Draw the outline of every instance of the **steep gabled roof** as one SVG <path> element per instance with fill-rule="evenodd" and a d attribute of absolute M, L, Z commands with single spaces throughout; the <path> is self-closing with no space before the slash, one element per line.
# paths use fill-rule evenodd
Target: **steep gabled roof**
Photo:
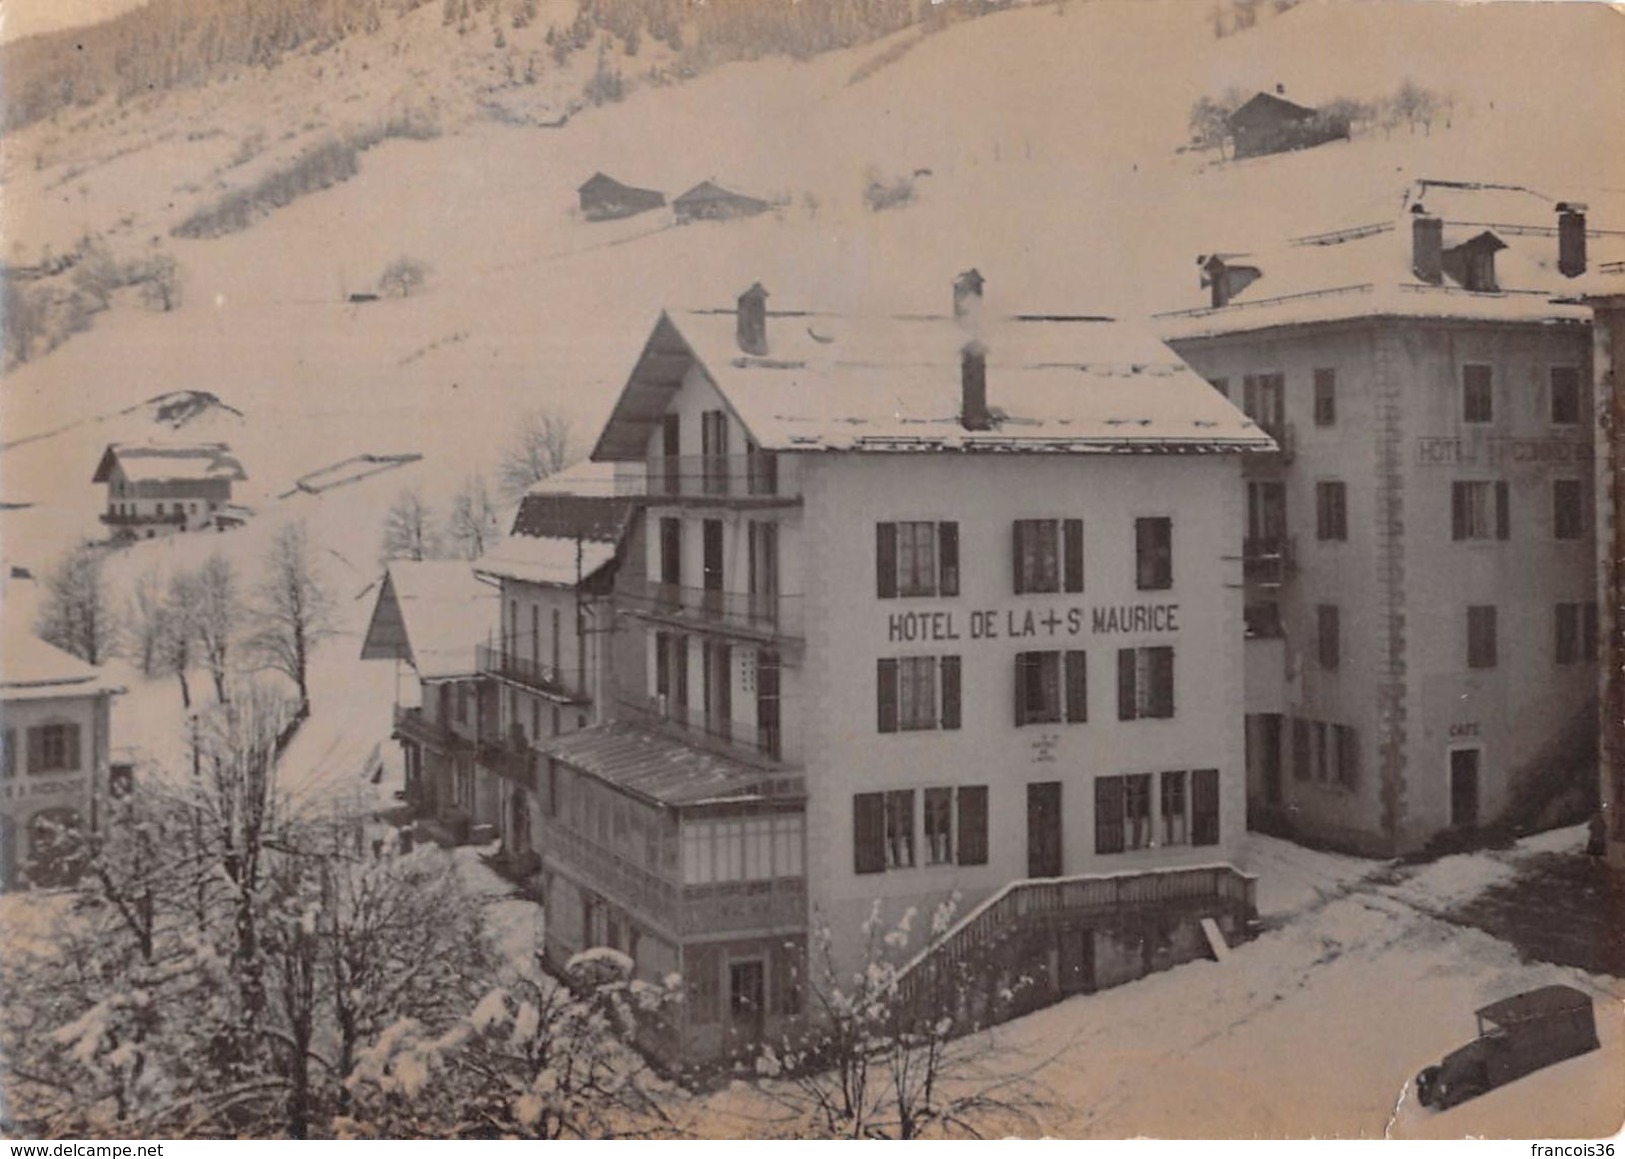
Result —
<path fill-rule="evenodd" d="M 707 180 L 700 183 L 674 199 L 674 206 L 696 205 L 709 202 L 722 202 L 766 208 L 768 204 L 765 200 L 734 192 Z"/>
<path fill-rule="evenodd" d="M 222 479 L 241 481 L 247 478 L 244 468 L 226 443 L 161 444 L 115 444 L 107 445 L 91 483 L 104 483 L 109 479 L 115 462 L 123 469 L 125 476 L 133 481 L 148 481 Z"/>
<path fill-rule="evenodd" d="M 395 561 L 388 566 L 363 643 L 361 659 L 402 659 L 412 664 L 421 679 L 442 679 L 472 675 L 477 671 L 475 645 L 487 640 L 500 623 L 500 601 L 496 590 L 476 577 L 469 561 L 430 561 Z"/>
<path fill-rule="evenodd" d="M 1230 114 L 1228 121 L 1233 127 L 1239 124 L 1244 126 L 1270 120 L 1300 121 L 1310 119 L 1317 115 L 1316 109 L 1295 103 L 1273 93 L 1260 91 Z"/>

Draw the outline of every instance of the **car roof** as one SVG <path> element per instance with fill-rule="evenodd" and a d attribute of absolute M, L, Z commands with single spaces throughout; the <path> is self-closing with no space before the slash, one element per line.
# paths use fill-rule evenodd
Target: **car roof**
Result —
<path fill-rule="evenodd" d="M 1556 984 L 1518 994 L 1487 1005 L 1476 1012 L 1479 1017 L 1503 1026 L 1529 1021 L 1581 1008 L 1591 1008 L 1592 1000 L 1589 995 L 1571 986 Z"/>

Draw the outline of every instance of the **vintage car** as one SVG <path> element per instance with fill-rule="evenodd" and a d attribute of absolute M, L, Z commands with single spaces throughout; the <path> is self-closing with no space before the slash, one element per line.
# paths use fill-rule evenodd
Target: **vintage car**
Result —
<path fill-rule="evenodd" d="M 1591 997 L 1571 986 L 1551 985 L 1503 999 L 1477 1010 L 1478 1038 L 1445 1056 L 1438 1065 L 1426 1067 L 1416 1077 L 1417 1096 L 1423 1105 L 1443 1110 L 1542 1067 L 1599 1048 Z"/>

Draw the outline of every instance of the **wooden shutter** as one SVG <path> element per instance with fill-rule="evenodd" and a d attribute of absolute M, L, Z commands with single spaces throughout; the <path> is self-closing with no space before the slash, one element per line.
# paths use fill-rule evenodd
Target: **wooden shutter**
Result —
<path fill-rule="evenodd" d="M 69 771 L 77 771 L 81 769 L 81 750 L 80 746 L 81 730 L 79 724 L 72 724 L 64 727 L 66 742 L 66 754 L 67 760 L 65 768 Z"/>
<path fill-rule="evenodd" d="M 876 524 L 877 538 L 877 597 L 882 598 L 895 598 L 897 594 L 897 540 L 895 523 L 885 522 Z"/>
<path fill-rule="evenodd" d="M 1124 850 L 1123 799 L 1123 777 L 1102 777 L 1095 780 L 1095 845 L 1097 854 L 1119 853 Z"/>
<path fill-rule="evenodd" d="M 861 793 L 853 796 L 854 813 L 854 873 L 861 874 L 884 872 L 885 866 L 885 828 L 884 795 L 880 793 Z"/>
<path fill-rule="evenodd" d="M 1077 519 L 1068 519 L 1063 522 L 1063 541 L 1064 575 L 1063 584 L 1065 592 L 1083 592 L 1084 583 L 1083 522 Z"/>
<path fill-rule="evenodd" d="M 1149 670 L 1151 715 L 1160 718 L 1172 718 L 1175 713 L 1174 690 L 1174 650 L 1170 647 L 1156 647 L 1149 649 Z"/>
<path fill-rule="evenodd" d="M 957 858 L 959 865 L 982 865 L 988 862 L 988 788 L 984 786 L 965 786 L 958 789 Z"/>
<path fill-rule="evenodd" d="M 5 728 L 3 734 L 3 751 L 0 751 L 0 774 L 8 778 L 15 775 L 15 729 Z"/>
<path fill-rule="evenodd" d="M 1068 722 L 1085 722 L 1087 718 L 1087 654 L 1083 651 L 1066 651 L 1065 656 L 1065 695 L 1066 699 L 1065 718 Z"/>
<path fill-rule="evenodd" d="M 1192 845 L 1214 845 L 1219 843 L 1219 790 L 1218 769 L 1195 769 L 1192 774 Z"/>
<path fill-rule="evenodd" d="M 1297 780 L 1309 780 L 1311 776 L 1311 750 L 1309 720 L 1294 717 L 1292 723 L 1293 776 Z"/>
<path fill-rule="evenodd" d="M 1119 649 L 1117 656 L 1118 710 L 1120 720 L 1133 720 L 1137 718 L 1136 703 L 1136 649 Z"/>
<path fill-rule="evenodd" d="M 1465 539 L 1467 534 L 1468 512 L 1468 489 L 1466 484 L 1460 482 L 1452 483 L 1452 540 L 1459 541 Z"/>
<path fill-rule="evenodd" d="M 959 592 L 959 550 L 958 527 L 956 522 L 942 522 L 937 525 L 939 564 L 939 595 L 944 596 L 957 596 Z"/>
<path fill-rule="evenodd" d="M 898 660 L 889 658 L 882 658 L 877 661 L 877 704 L 878 730 L 882 733 L 896 732 L 898 728 L 898 705 L 897 700 Z"/>
<path fill-rule="evenodd" d="M 1029 706 L 1027 700 L 1027 683 L 1029 660 L 1029 653 L 1019 653 L 1015 655 L 1014 685 L 1015 725 L 1019 727 L 1027 723 L 1029 718 Z"/>
<path fill-rule="evenodd" d="M 942 730 L 959 729 L 961 725 L 961 662 L 959 656 L 943 656 L 940 660 L 941 710 L 940 720 Z"/>
<path fill-rule="evenodd" d="M 1013 592 L 1019 595 L 1025 592 L 1023 565 L 1025 538 L 1023 521 L 1017 520 L 1012 523 L 1012 546 Z"/>
<path fill-rule="evenodd" d="M 26 730 L 27 748 L 26 768 L 29 774 L 38 773 L 43 767 L 44 743 L 44 727 L 31 727 Z"/>
<path fill-rule="evenodd" d="M 1502 480 L 1495 483 L 1496 525 L 1496 537 L 1500 540 L 1508 540 L 1510 536 L 1510 509 L 1509 486 L 1508 481 Z"/>

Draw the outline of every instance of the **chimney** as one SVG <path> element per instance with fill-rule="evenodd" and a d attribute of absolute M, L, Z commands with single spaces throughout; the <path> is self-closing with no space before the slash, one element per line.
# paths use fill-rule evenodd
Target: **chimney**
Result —
<path fill-rule="evenodd" d="M 737 304 L 737 342 L 742 352 L 748 355 L 765 356 L 768 352 L 766 329 L 766 300 L 769 294 L 758 281 L 738 297 Z"/>
<path fill-rule="evenodd" d="M 1572 278 L 1585 273 L 1587 266 L 1585 205 L 1565 202 L 1557 205 L 1558 216 L 1559 270 L 1564 276 Z"/>
<path fill-rule="evenodd" d="M 962 323 L 974 322 L 979 312 L 982 300 L 985 278 L 973 268 L 960 274 L 954 284 L 954 313 L 956 320 Z"/>
<path fill-rule="evenodd" d="M 1441 285 L 1443 281 L 1443 223 L 1440 218 L 1430 215 L 1419 205 L 1413 208 L 1413 272 L 1420 281 L 1434 285 Z"/>
<path fill-rule="evenodd" d="M 1219 309 L 1227 305 L 1231 297 L 1231 285 L 1228 271 L 1222 258 L 1216 253 L 1202 262 L 1206 285 L 1210 288 L 1210 302 L 1212 308 Z"/>
<path fill-rule="evenodd" d="M 964 428 L 971 431 L 983 431 L 991 429 L 991 418 L 987 403 L 986 368 L 986 349 L 979 341 L 970 341 L 961 350 L 962 374 L 962 402 L 961 421 Z"/>
<path fill-rule="evenodd" d="M 1275 94 L 1284 96 L 1285 88 L 1284 83 L 1277 82 L 1275 86 Z"/>

